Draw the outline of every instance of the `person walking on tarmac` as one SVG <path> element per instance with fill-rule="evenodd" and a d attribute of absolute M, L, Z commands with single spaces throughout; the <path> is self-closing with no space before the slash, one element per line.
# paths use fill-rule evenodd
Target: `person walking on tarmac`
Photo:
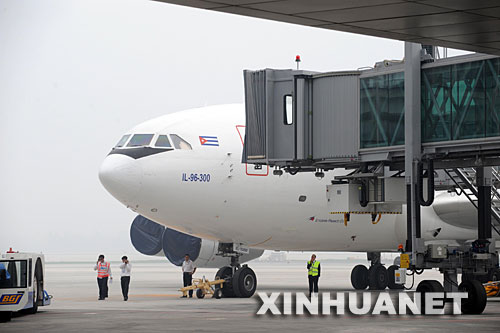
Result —
<path fill-rule="evenodd" d="M 307 262 L 308 275 L 309 285 L 309 296 L 310 298 L 313 291 L 317 297 L 318 291 L 318 281 L 320 276 L 321 268 L 320 263 L 317 259 L 316 261 L 316 256 L 314 253 L 311 257 L 310 261 Z"/>
<path fill-rule="evenodd" d="M 98 258 L 96 265 L 94 266 L 94 270 L 97 271 L 97 281 L 99 289 L 99 300 L 103 300 L 108 297 L 108 276 L 111 281 L 112 279 L 111 269 L 109 263 L 105 261 L 104 257 L 101 253 Z"/>
<path fill-rule="evenodd" d="M 185 260 L 182 265 L 183 279 L 183 283 L 184 287 L 190 286 L 192 283 L 192 276 L 195 272 L 196 271 L 196 267 L 193 262 L 190 259 L 189 253 L 185 255 Z M 193 290 L 189 290 L 189 297 L 192 298 L 193 296 Z M 183 296 L 180 298 L 185 298 L 188 296 Z"/>
<path fill-rule="evenodd" d="M 131 265 L 128 260 L 128 256 L 123 256 L 122 259 L 122 264 L 120 264 L 121 274 L 121 284 L 122 294 L 125 302 L 128 300 L 128 295 L 130 279 L 131 271 Z"/>

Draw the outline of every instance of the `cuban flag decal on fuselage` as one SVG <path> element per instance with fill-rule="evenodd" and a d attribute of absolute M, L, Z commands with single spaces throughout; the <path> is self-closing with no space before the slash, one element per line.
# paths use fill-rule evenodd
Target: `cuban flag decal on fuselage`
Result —
<path fill-rule="evenodd" d="M 219 142 L 217 137 L 215 136 L 199 136 L 199 139 L 202 146 L 219 146 Z"/>

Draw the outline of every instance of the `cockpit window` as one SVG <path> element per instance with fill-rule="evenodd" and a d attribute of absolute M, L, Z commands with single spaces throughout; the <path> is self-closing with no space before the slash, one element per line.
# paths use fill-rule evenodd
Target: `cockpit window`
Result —
<path fill-rule="evenodd" d="M 153 136 L 153 134 L 135 134 L 131 139 L 127 145 L 127 147 L 131 147 L 148 146 L 152 140 Z"/>
<path fill-rule="evenodd" d="M 171 134 L 170 136 L 174 146 L 176 149 L 191 150 L 192 150 L 192 146 L 187 142 L 179 136 L 175 134 Z"/>
<path fill-rule="evenodd" d="M 155 147 L 169 148 L 173 148 L 172 147 L 169 140 L 167 135 L 159 135 L 159 136 L 155 144 Z"/>
<path fill-rule="evenodd" d="M 124 135 L 119 141 L 116 145 L 115 148 L 118 148 L 123 147 L 129 138 L 130 136 L 130 134 L 126 134 L 128 135 Z"/>

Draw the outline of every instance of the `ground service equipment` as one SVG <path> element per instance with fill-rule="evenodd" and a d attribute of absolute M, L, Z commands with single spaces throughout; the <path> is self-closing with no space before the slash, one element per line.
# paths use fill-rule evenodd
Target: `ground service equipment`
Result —
<path fill-rule="evenodd" d="M 199 298 L 204 298 L 206 294 L 211 295 L 215 298 L 220 299 L 223 295 L 222 290 L 225 279 L 217 279 L 214 281 L 209 281 L 204 277 L 201 279 L 193 279 L 193 282 L 191 286 L 184 287 L 179 290 L 183 293 L 183 296 L 187 296 L 188 291 L 192 290 L 196 290 L 196 296 Z"/>
<path fill-rule="evenodd" d="M 13 252 L 12 248 L 0 257 L 0 321 L 11 321 L 12 313 L 20 311 L 33 314 L 37 312 L 39 306 L 45 306 L 50 305 L 52 297 L 44 290 L 45 266 L 44 254 Z"/>

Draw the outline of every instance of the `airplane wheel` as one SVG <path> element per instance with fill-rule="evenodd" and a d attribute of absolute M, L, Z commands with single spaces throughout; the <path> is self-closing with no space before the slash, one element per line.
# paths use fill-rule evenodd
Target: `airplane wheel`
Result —
<path fill-rule="evenodd" d="M 387 271 L 385 267 L 384 266 L 380 264 L 376 264 L 371 266 L 368 272 L 368 276 L 369 288 L 371 290 L 383 290 L 387 287 L 388 281 Z"/>
<path fill-rule="evenodd" d="M 222 289 L 222 293 L 224 297 L 234 297 L 235 295 L 233 290 L 232 279 L 227 279 L 224 283 Z M 215 280 L 216 279 L 225 279 L 232 276 L 232 268 L 229 266 L 225 266 L 221 268 L 220 268 L 216 274 Z"/>
<path fill-rule="evenodd" d="M 421 313 L 425 315 L 425 294 L 428 293 L 444 292 L 444 289 L 440 282 L 439 282 L 435 280 L 424 280 L 419 283 L 419 284 L 415 290 L 421 294 Z"/>
<path fill-rule="evenodd" d="M 257 282 L 256 276 L 252 269 L 246 266 L 243 266 L 234 273 L 233 280 L 233 288 L 234 294 L 238 297 L 244 298 L 248 298 L 252 296 L 256 290 Z"/>
<path fill-rule="evenodd" d="M 481 314 L 484 310 L 486 306 L 487 301 L 487 297 L 485 289 L 479 281 L 475 280 L 468 280 L 463 282 L 459 286 L 459 291 L 468 293 L 468 298 L 462 300 L 461 305 L 461 309 L 463 314 Z"/>
<path fill-rule="evenodd" d="M 205 295 L 201 289 L 197 289 L 196 294 L 197 298 L 201 299 L 205 297 Z"/>
<path fill-rule="evenodd" d="M 368 269 L 363 265 L 357 265 L 352 269 L 351 274 L 351 283 L 355 290 L 363 290 L 367 288 L 368 284 Z"/>
<path fill-rule="evenodd" d="M 399 269 L 399 266 L 395 265 L 392 265 L 387 268 L 388 285 L 387 283 L 387 285 L 389 289 L 394 290 L 399 290 L 404 288 L 405 287 L 401 284 L 396 284 L 395 281 L 395 271 Z"/>

